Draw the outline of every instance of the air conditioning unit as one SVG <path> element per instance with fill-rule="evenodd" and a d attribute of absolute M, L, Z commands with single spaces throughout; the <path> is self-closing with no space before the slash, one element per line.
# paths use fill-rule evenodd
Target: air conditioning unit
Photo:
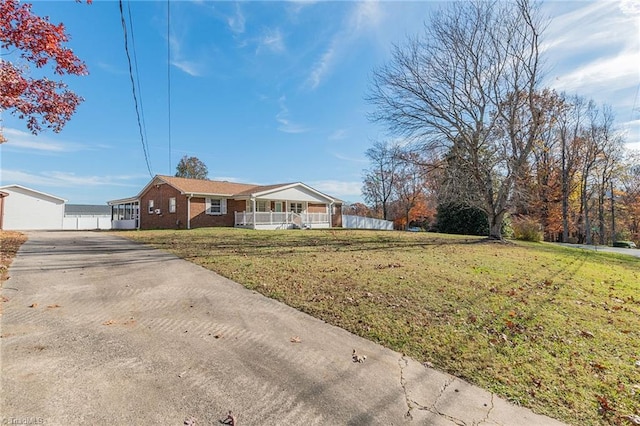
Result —
<path fill-rule="evenodd" d="M 155 209 L 155 214 L 159 214 L 157 215 L 161 214 L 161 210 L 159 209 Z"/>

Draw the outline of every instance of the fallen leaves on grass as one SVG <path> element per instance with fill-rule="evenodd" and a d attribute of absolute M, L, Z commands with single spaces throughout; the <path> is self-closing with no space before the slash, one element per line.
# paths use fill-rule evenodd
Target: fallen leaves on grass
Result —
<path fill-rule="evenodd" d="M 31 308 L 36 308 L 38 307 L 38 303 L 33 303 L 27 307 Z"/>
<path fill-rule="evenodd" d="M 300 337 L 298 336 L 294 336 L 290 338 L 290 342 L 293 343 L 301 343 L 302 341 Z"/>
<path fill-rule="evenodd" d="M 581 336 L 584 337 L 589 338 L 593 338 L 595 337 L 593 333 L 589 331 L 581 330 L 580 333 Z"/>
<path fill-rule="evenodd" d="M 114 320 L 108 320 L 104 322 L 103 321 L 103 325 L 108 325 L 106 326 L 116 324 L 116 321 Z"/>
<path fill-rule="evenodd" d="M 57 304 L 50 304 L 52 305 L 48 305 L 47 308 L 52 309 L 61 307 L 61 305 Z"/>
<path fill-rule="evenodd" d="M 603 417 L 608 415 L 609 414 L 614 412 L 615 410 L 611 405 L 609 401 L 603 396 L 596 395 L 596 398 L 599 404 L 599 412 Z"/>

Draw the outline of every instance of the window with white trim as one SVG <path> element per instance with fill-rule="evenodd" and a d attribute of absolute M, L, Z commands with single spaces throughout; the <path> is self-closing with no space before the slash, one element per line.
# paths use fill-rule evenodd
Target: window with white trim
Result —
<path fill-rule="evenodd" d="M 154 200 L 148 200 L 148 213 L 152 214 L 153 212 L 154 214 Z"/>
<path fill-rule="evenodd" d="M 302 203 L 298 203 L 292 202 L 290 204 L 290 211 L 296 213 L 300 214 L 303 210 L 303 206 Z"/>
<path fill-rule="evenodd" d="M 225 199 L 206 198 L 206 214 L 213 215 L 223 215 L 227 213 L 227 200 Z"/>
<path fill-rule="evenodd" d="M 267 201 L 263 200 L 260 200 L 256 201 L 256 211 L 259 212 L 266 212 L 267 210 Z"/>
<path fill-rule="evenodd" d="M 169 213 L 175 213 L 176 211 L 176 198 L 174 197 L 170 197 L 169 200 L 169 205 L 168 209 Z"/>

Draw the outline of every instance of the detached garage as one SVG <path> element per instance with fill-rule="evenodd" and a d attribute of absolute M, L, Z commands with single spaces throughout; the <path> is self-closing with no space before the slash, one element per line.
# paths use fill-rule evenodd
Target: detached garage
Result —
<path fill-rule="evenodd" d="M 0 187 L 0 190 L 3 194 L 2 198 L 2 203 L 0 223 L 5 230 L 59 230 L 63 229 L 63 223 L 65 208 L 65 199 L 19 185 L 8 185 Z"/>

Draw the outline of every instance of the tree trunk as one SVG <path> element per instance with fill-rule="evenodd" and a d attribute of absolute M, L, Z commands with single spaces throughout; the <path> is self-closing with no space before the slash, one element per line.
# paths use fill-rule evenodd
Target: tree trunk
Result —
<path fill-rule="evenodd" d="M 562 145 L 562 212 L 562 226 L 563 224 L 562 242 L 567 244 L 569 235 L 568 212 L 569 185 L 568 178 L 568 172 L 566 162 L 566 144 L 563 138 Z"/>
<path fill-rule="evenodd" d="M 504 218 L 504 212 L 499 214 L 490 214 L 488 218 L 489 222 L 489 239 L 496 240 L 503 240 L 502 231 L 502 226 Z"/>

